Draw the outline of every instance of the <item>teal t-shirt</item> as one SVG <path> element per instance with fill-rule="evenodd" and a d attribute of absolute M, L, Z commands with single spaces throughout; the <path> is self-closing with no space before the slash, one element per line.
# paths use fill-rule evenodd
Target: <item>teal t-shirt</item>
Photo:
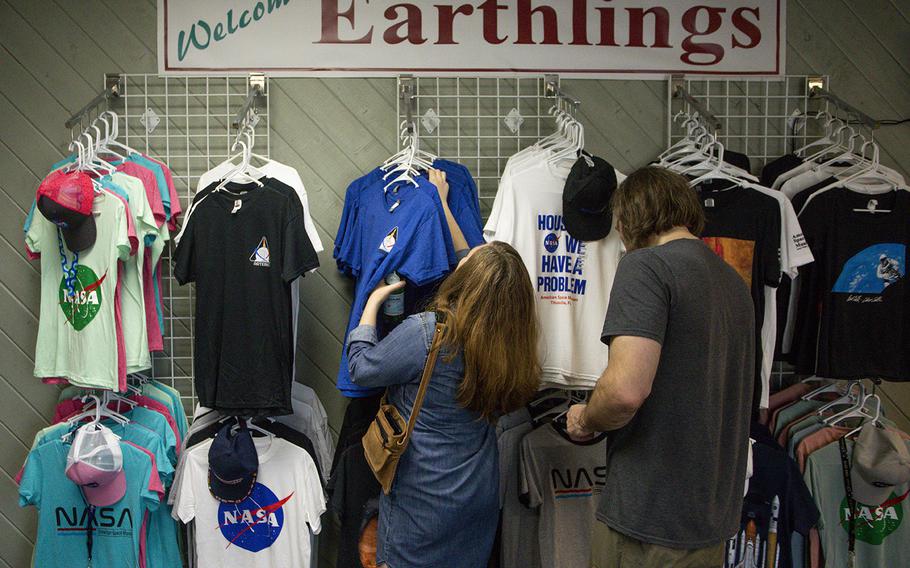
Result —
<path fill-rule="evenodd" d="M 30 452 L 19 489 L 19 502 L 22 507 L 32 505 L 39 510 L 37 536 L 33 560 L 35 565 L 44 568 L 69 568 L 88 565 L 87 538 L 88 509 L 80 488 L 66 477 L 65 470 L 70 444 L 59 440 L 52 440 Z M 110 506 L 96 508 L 93 533 L 92 566 L 133 568 L 139 565 L 139 545 L 142 522 L 146 511 L 155 511 L 159 506 L 159 495 L 152 487 L 152 474 L 151 459 L 142 451 L 122 442 L 123 468 L 126 479 L 126 492 L 121 500 Z"/>

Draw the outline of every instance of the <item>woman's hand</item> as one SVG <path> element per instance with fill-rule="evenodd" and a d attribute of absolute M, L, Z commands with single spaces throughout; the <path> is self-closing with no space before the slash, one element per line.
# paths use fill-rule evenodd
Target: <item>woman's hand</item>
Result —
<path fill-rule="evenodd" d="M 391 284 L 385 284 L 383 280 L 372 292 L 365 305 L 359 324 L 376 326 L 379 309 L 391 294 L 404 288 L 406 284 L 404 280 Z"/>
<path fill-rule="evenodd" d="M 447 204 L 447 200 L 449 192 L 449 186 L 446 180 L 446 173 L 440 170 L 430 168 L 428 172 L 429 181 L 436 187 L 441 201 L 444 205 Z"/>

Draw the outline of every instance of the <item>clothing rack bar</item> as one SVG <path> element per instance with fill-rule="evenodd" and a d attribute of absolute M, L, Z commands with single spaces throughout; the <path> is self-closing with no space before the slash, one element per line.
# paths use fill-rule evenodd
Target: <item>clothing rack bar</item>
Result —
<path fill-rule="evenodd" d="M 581 100 L 569 94 L 561 88 L 560 83 L 559 76 L 554 74 L 548 74 L 544 76 L 545 96 L 549 98 L 555 98 L 559 101 L 563 101 L 571 105 L 573 113 L 576 113 L 581 104 Z"/>
<path fill-rule="evenodd" d="M 239 128 L 248 118 L 251 112 L 257 112 L 259 99 L 264 96 L 265 84 L 265 74 L 253 74 L 249 76 L 249 89 L 247 97 L 243 105 L 233 119 L 232 124 L 233 128 Z"/>
<path fill-rule="evenodd" d="M 847 112 L 856 116 L 858 120 L 871 129 L 875 129 L 880 126 L 880 122 L 866 114 L 824 88 L 815 85 L 810 88 L 809 92 L 810 98 L 820 98 L 832 102 L 838 108 L 846 110 Z"/>
<path fill-rule="evenodd" d="M 722 127 L 722 122 L 699 101 L 691 95 L 685 87 L 681 84 L 675 84 L 673 90 L 673 97 L 685 100 L 690 106 L 696 110 L 698 114 L 707 124 L 707 125 L 715 130 L 720 130 Z"/>
<path fill-rule="evenodd" d="M 117 74 L 105 74 L 105 89 L 73 115 L 65 122 L 65 128 L 71 129 L 81 122 L 84 117 L 101 104 L 106 104 L 110 99 L 119 97 L 122 89 L 121 75 Z"/>
<path fill-rule="evenodd" d="M 414 116 L 417 102 L 416 83 L 411 75 L 403 75 L 399 77 L 399 104 L 404 106 L 405 119 L 407 132 L 414 135 L 415 129 Z"/>

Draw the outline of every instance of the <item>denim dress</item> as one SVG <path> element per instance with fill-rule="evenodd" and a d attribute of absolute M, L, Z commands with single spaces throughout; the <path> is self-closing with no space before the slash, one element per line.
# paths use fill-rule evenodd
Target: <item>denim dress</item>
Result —
<path fill-rule="evenodd" d="M 458 353 L 450 362 L 446 350 L 442 348 L 408 446 L 400 461 L 390 494 L 381 496 L 378 535 L 377 565 L 387 564 L 389 568 L 483 568 L 487 566 L 497 528 L 499 507 L 498 487 L 499 483 L 498 452 L 495 427 L 475 413 L 464 408 L 457 402 L 457 392 L 464 373 L 463 357 Z M 380 342 L 375 327 L 363 325 L 350 332 L 347 350 L 350 373 L 354 384 L 365 387 L 388 387 L 387 398 L 407 420 L 411 412 L 435 327 L 434 313 L 422 313 L 408 318 Z"/>

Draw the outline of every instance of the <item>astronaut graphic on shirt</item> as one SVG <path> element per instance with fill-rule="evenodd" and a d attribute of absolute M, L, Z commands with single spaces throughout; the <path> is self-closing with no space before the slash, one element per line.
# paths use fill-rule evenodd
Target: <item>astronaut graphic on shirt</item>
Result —
<path fill-rule="evenodd" d="M 879 263 L 877 269 L 876 274 L 883 282 L 883 286 L 886 287 L 898 281 L 901 277 L 900 264 L 898 260 L 894 258 L 890 258 L 884 253 L 879 256 Z"/>

